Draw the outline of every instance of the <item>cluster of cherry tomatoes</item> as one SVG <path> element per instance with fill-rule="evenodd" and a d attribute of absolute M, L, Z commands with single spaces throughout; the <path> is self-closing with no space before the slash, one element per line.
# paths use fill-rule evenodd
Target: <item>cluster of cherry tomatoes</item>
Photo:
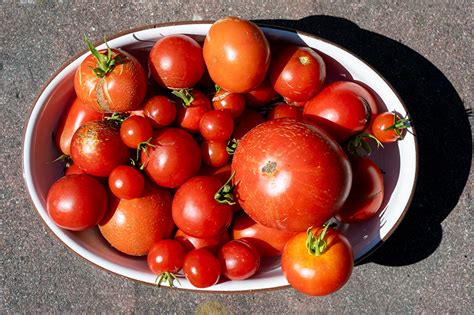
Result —
<path fill-rule="evenodd" d="M 350 278 L 353 262 L 351 245 L 341 233 L 324 223 L 334 216 L 340 221 L 350 223 L 368 219 L 377 213 L 382 203 L 384 191 L 381 171 L 369 157 L 361 157 L 359 148 L 369 150 L 368 141 L 393 142 L 401 139 L 410 122 L 393 113 L 378 114 L 377 102 L 368 90 L 355 82 L 326 82 L 326 67 L 322 57 L 310 47 L 269 44 L 262 31 L 254 23 L 229 16 L 214 23 L 202 45 L 188 35 L 163 36 L 150 50 L 147 67 L 129 53 L 118 49 L 97 50 L 86 40 L 91 52 L 77 69 L 74 84 L 77 97 L 64 115 L 56 132 L 57 146 L 69 160 L 65 175 L 51 186 L 47 199 L 47 210 L 52 219 L 62 228 L 78 231 L 97 226 L 105 239 L 117 250 L 132 256 L 147 256 L 150 270 L 155 273 L 159 284 L 166 280 L 172 286 L 180 269 L 193 286 L 202 288 L 216 284 L 222 276 L 233 281 L 246 279 L 258 272 L 261 259 L 281 255 L 282 269 L 290 284 L 300 291 L 313 295 L 324 295 L 336 291 Z M 153 79 L 148 80 L 146 68 Z"/>

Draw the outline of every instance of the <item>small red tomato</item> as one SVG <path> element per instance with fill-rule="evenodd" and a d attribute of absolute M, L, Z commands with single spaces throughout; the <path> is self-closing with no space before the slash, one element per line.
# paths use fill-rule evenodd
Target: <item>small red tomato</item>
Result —
<path fill-rule="evenodd" d="M 204 114 L 212 109 L 210 101 L 205 94 L 195 88 L 191 91 L 182 91 L 174 93 L 177 97 L 177 112 L 176 121 L 179 126 L 189 132 L 199 132 L 200 128 L 200 121 Z"/>
<path fill-rule="evenodd" d="M 216 110 L 213 110 L 208 112 L 203 115 L 200 121 L 200 130 L 201 134 L 205 139 L 209 141 L 224 142 L 230 139 L 234 128 L 234 123 L 233 118 L 229 112 Z"/>
<path fill-rule="evenodd" d="M 205 288 L 216 284 L 219 280 L 221 272 L 220 264 L 218 259 L 211 253 L 205 249 L 202 248 L 193 250 L 186 255 L 184 260 L 183 271 L 185 276 L 192 285 L 199 288 Z"/>
<path fill-rule="evenodd" d="M 227 151 L 227 143 L 222 142 L 207 141 L 205 140 L 201 142 L 201 148 L 202 160 L 206 165 L 214 167 L 220 167 L 228 163 L 230 157 Z"/>
<path fill-rule="evenodd" d="M 372 123 L 371 128 L 371 133 L 379 140 L 384 143 L 390 143 L 395 142 L 403 138 L 405 134 L 407 128 L 411 126 L 408 118 L 401 119 L 396 113 L 389 112 L 385 112 L 376 116 Z"/>
<path fill-rule="evenodd" d="M 326 68 L 323 59 L 312 49 L 308 47 L 288 46 L 279 51 L 273 59 L 269 69 L 269 77 L 273 87 L 277 93 L 290 100 L 300 102 L 310 100 L 320 90 L 324 82 L 326 75 Z"/>
<path fill-rule="evenodd" d="M 225 203 L 221 203 L 216 200 L 215 196 L 222 186 L 221 181 L 214 177 L 210 176 L 197 176 L 190 179 L 180 186 L 176 192 L 173 200 L 172 209 L 173 219 L 178 228 L 187 234 L 194 237 L 201 238 L 211 238 L 222 234 L 229 226 L 232 220 L 232 209 L 230 205 Z"/>
<path fill-rule="evenodd" d="M 268 116 L 268 120 L 282 118 L 288 117 L 287 118 L 301 119 L 303 116 L 302 110 L 298 107 L 290 105 L 283 103 L 277 103 L 275 107 L 271 110 Z"/>
<path fill-rule="evenodd" d="M 86 172 L 78 167 L 76 163 L 72 162 L 69 166 L 67 166 L 65 171 L 65 175 L 72 175 L 76 174 L 77 175 L 82 174 L 86 174 Z"/>
<path fill-rule="evenodd" d="M 100 177 L 107 177 L 115 167 L 127 163 L 129 158 L 129 148 L 122 142 L 119 129 L 113 123 L 101 121 L 93 121 L 85 124 L 78 129 L 72 138 L 71 147 L 71 155 L 74 162 L 80 168 L 89 174 Z"/>
<path fill-rule="evenodd" d="M 136 149 L 140 143 L 148 141 L 153 135 L 153 130 L 151 125 L 147 119 L 143 117 L 134 115 L 136 116 L 131 116 L 124 120 L 120 128 L 120 135 L 122 140 L 129 148 Z"/>
<path fill-rule="evenodd" d="M 65 229 L 76 231 L 80 231 L 97 225 L 104 215 L 107 209 L 107 202 L 108 204 L 107 194 L 101 183 L 90 175 L 83 174 L 79 175 L 69 175 L 61 178 L 54 183 L 49 190 L 47 198 L 47 211 L 49 215 L 57 225 Z"/>
<path fill-rule="evenodd" d="M 236 125 L 234 131 L 233 136 L 236 140 L 240 140 L 245 134 L 253 128 L 262 123 L 265 122 L 265 118 L 260 114 L 254 110 L 245 110 L 243 113 L 236 122 Z"/>
<path fill-rule="evenodd" d="M 194 249 L 205 248 L 216 255 L 222 245 L 229 241 L 229 236 L 227 232 L 221 234 L 211 238 L 196 238 L 186 234 L 182 231 L 178 229 L 176 233 L 174 238 L 183 246 L 186 252 L 188 252 Z"/>
<path fill-rule="evenodd" d="M 144 115 L 148 118 L 151 123 L 153 127 L 158 128 L 167 126 L 173 123 L 176 117 L 176 111 L 177 113 L 176 104 L 173 100 L 161 95 L 157 95 L 152 97 L 146 101 L 144 105 L 143 110 Z"/>
<path fill-rule="evenodd" d="M 159 276 L 156 282 L 158 286 L 163 282 L 167 282 L 170 287 L 173 287 L 173 282 L 176 278 L 174 274 L 178 272 L 182 268 L 184 263 L 185 251 L 182 245 L 178 241 L 167 239 L 165 240 L 160 240 L 155 243 L 148 253 L 147 260 L 149 268 L 153 273 Z"/>
<path fill-rule="evenodd" d="M 243 94 L 231 93 L 222 89 L 216 93 L 212 100 L 212 104 L 215 110 L 226 111 L 230 113 L 233 118 L 239 117 L 243 112 L 245 108 L 245 98 Z"/>
<path fill-rule="evenodd" d="M 230 162 L 229 163 L 225 165 L 217 168 L 205 166 L 200 169 L 199 175 L 207 175 L 212 176 L 218 178 L 221 182 L 225 183 L 230 177 L 232 173 L 231 166 Z"/>
<path fill-rule="evenodd" d="M 223 245 L 218 255 L 223 274 L 230 280 L 243 280 L 252 277 L 257 271 L 260 265 L 260 256 L 256 248 L 249 242 L 243 239 L 238 240 L 233 240 Z"/>
<path fill-rule="evenodd" d="M 108 180 L 109 187 L 112 193 L 117 197 L 123 199 L 131 199 L 135 198 L 140 197 L 144 189 L 145 181 L 143 175 L 137 170 L 132 167 L 124 165 L 120 165 L 113 170 L 110 174 Z"/>
<path fill-rule="evenodd" d="M 195 40 L 188 36 L 184 35 L 168 35 L 157 41 L 150 52 L 149 59 L 150 70 L 153 77 L 161 86 L 171 89 L 180 89 L 191 88 L 200 80 L 204 73 L 205 67 L 202 50 L 201 46 Z"/>
<path fill-rule="evenodd" d="M 257 108 L 265 105 L 270 103 L 277 95 L 271 84 L 269 80 L 264 80 L 261 85 L 245 94 L 245 99 L 246 105 L 253 108 Z"/>

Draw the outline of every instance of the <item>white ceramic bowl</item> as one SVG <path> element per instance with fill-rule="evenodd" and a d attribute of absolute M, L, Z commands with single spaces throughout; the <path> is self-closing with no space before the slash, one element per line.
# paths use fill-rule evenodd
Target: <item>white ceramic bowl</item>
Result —
<path fill-rule="evenodd" d="M 75 70 L 88 53 L 84 52 L 68 60 L 51 78 L 43 88 L 33 105 L 29 119 L 25 128 L 23 147 L 23 174 L 29 194 L 38 213 L 52 232 L 70 249 L 93 264 L 120 275 L 147 283 L 154 283 L 156 277 L 149 272 L 144 258 L 133 258 L 120 253 L 109 246 L 96 229 L 80 232 L 72 232 L 64 230 L 55 225 L 48 215 L 46 209 L 46 199 L 49 187 L 63 174 L 63 165 L 51 163 L 59 154 L 51 137 L 62 113 L 74 97 L 73 79 Z M 404 140 L 392 145 L 387 145 L 384 150 L 374 152 L 372 156 L 385 173 L 384 177 L 386 190 L 384 202 L 378 216 L 363 223 L 339 226 L 352 244 L 356 262 L 370 254 L 390 236 L 399 224 L 409 206 L 415 187 L 418 166 L 416 138 L 408 133 Z M 364 62 L 349 52 L 327 41 L 305 33 L 271 27 L 261 27 L 271 41 L 283 41 L 306 45 L 314 48 L 321 53 L 327 63 L 328 71 L 331 75 L 328 80 L 344 79 L 357 81 L 370 88 L 378 102 L 380 109 L 394 110 L 402 115 L 407 115 L 407 110 L 394 90 L 380 75 Z M 156 40 L 164 35 L 175 34 L 187 34 L 203 38 L 210 28 L 211 23 L 183 22 L 142 27 L 119 34 L 109 39 L 109 45 L 114 48 L 121 48 L 143 58 Z M 243 281 L 225 281 L 204 290 L 211 291 L 245 291 L 283 287 L 289 285 L 281 272 L 278 260 L 265 262 L 260 273 L 250 279 Z M 185 289 L 195 289 L 184 279 L 180 279 L 181 287 Z"/>

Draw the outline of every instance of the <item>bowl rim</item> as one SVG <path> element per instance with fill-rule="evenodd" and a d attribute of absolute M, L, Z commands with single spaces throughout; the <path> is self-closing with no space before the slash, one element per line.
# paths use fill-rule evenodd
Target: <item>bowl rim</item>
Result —
<path fill-rule="evenodd" d="M 55 234 L 44 220 L 40 214 L 34 203 L 27 184 L 25 174 L 25 165 L 24 154 L 27 128 L 31 118 L 32 113 L 37 104 L 38 100 L 52 80 L 62 72 L 68 65 L 81 56 L 89 51 L 87 48 L 77 52 L 61 64 L 49 77 L 41 86 L 39 90 L 36 94 L 28 111 L 27 118 L 24 123 L 22 132 L 21 161 L 23 183 L 26 189 L 30 203 L 36 211 L 38 215 L 41 219 L 49 234 L 54 235 L 66 249 L 93 265 L 105 271 L 133 281 L 151 286 L 156 286 L 153 284 L 123 275 L 101 266 L 81 255 L 68 246 L 59 236 Z M 401 223 L 410 207 L 417 187 L 419 171 L 419 149 L 415 126 L 411 125 L 414 134 L 415 154 L 415 170 L 413 186 L 407 203 L 399 218 L 385 236 L 378 241 L 368 252 L 354 261 L 354 266 L 358 265 L 383 245 L 395 231 Z M 408 109 L 403 100 L 395 89 L 383 75 L 362 58 L 350 50 L 331 41 L 313 34 L 293 28 L 272 25 L 249 20 L 261 28 L 275 29 L 302 35 L 319 40 L 334 46 L 354 56 L 376 73 L 393 92 L 406 112 L 409 113 Z M 208 24 L 212 25 L 216 20 L 207 20 L 195 21 L 185 20 L 141 25 L 136 27 L 114 33 L 106 37 L 109 41 L 125 35 L 149 29 L 172 26 L 200 24 Z M 195 289 L 188 289 L 177 287 L 164 287 L 170 289 L 176 289 L 186 291 L 205 293 L 226 294 L 242 294 L 259 291 L 260 292 L 265 292 L 283 289 L 290 287 L 290 284 L 282 286 L 267 288 L 247 290 L 229 291 L 222 291 L 218 290 L 206 291 Z M 102 41 L 94 41 L 93 44 L 96 47 L 102 44 Z"/>

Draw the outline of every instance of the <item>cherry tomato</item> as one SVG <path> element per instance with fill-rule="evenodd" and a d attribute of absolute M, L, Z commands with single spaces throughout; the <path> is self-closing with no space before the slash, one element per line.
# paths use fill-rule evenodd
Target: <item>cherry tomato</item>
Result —
<path fill-rule="evenodd" d="M 211 253 L 205 249 L 202 248 L 193 250 L 186 255 L 185 258 L 183 267 L 184 275 L 193 286 L 200 288 L 204 288 L 209 287 L 217 283 L 219 280 L 221 272 L 219 260 Z"/>
<path fill-rule="evenodd" d="M 309 120 L 313 121 L 319 125 L 324 129 L 340 143 L 342 143 L 350 137 L 364 130 L 367 126 L 372 113 L 377 113 L 377 107 L 376 102 L 372 95 L 365 88 L 358 84 L 353 82 L 336 81 L 327 86 L 318 94 L 313 98 L 307 102 L 304 108 L 304 117 Z"/>
<path fill-rule="evenodd" d="M 322 88 L 326 75 L 326 68 L 323 59 L 312 49 L 308 47 L 288 46 L 279 51 L 273 59 L 269 71 L 269 77 L 272 85 L 276 92 L 288 99 L 292 101 L 302 102 L 311 99 Z"/>
<path fill-rule="evenodd" d="M 47 211 L 49 215 L 57 225 L 65 229 L 76 231 L 80 231 L 97 225 L 104 215 L 107 209 L 107 194 L 101 183 L 90 175 L 80 174 L 82 175 L 69 175 L 61 178 L 54 183 L 49 190 L 47 197 Z"/>
<path fill-rule="evenodd" d="M 219 203 L 215 198 L 216 194 L 223 185 L 217 178 L 210 176 L 197 176 L 190 179 L 180 186 L 176 192 L 173 201 L 172 209 L 173 219 L 178 228 L 188 235 L 199 238 L 211 238 L 222 234 L 230 225 L 232 218 L 232 209 L 230 205 L 225 203 Z"/>
<path fill-rule="evenodd" d="M 178 272 L 183 267 L 185 254 L 184 248 L 178 241 L 167 239 L 165 240 L 160 240 L 155 243 L 148 253 L 147 260 L 149 268 L 153 273 L 159 275 L 157 282 L 159 286 L 163 281 L 168 283 L 171 288 L 175 278 L 174 274 Z"/>
<path fill-rule="evenodd" d="M 139 108 L 145 96 L 147 87 L 147 81 L 144 69 L 136 58 L 124 51 L 115 49 L 98 51 L 91 45 L 89 45 L 92 54 L 86 57 L 76 71 L 74 81 L 74 88 L 79 99 L 85 104 L 91 108 L 99 112 L 123 112 L 135 110 Z"/>
<path fill-rule="evenodd" d="M 304 231 L 308 227 L 321 225 L 334 215 L 341 208 L 349 193 L 352 181 L 352 174 L 347 156 L 338 144 L 328 136 L 326 132 L 314 125 L 303 123 L 293 119 L 285 118 L 276 120 L 271 120 L 261 124 L 254 128 L 239 141 L 232 162 L 232 168 L 235 173 L 234 183 L 238 183 L 235 190 L 238 203 L 251 218 L 257 222 L 268 227 L 284 230 L 297 231 Z"/>
<path fill-rule="evenodd" d="M 180 92 L 174 95 L 180 95 L 177 99 L 177 112 L 176 121 L 179 126 L 189 132 L 199 132 L 200 128 L 200 121 L 204 114 L 212 109 L 211 103 L 205 94 L 200 91 L 196 89 L 191 90 L 193 91 L 187 92 L 188 91 Z"/>
<path fill-rule="evenodd" d="M 277 103 L 275 107 L 271 110 L 268 116 L 269 120 L 273 119 L 284 118 L 288 118 L 301 119 L 303 116 L 302 110 L 299 107 L 290 105 L 283 103 Z"/>
<path fill-rule="evenodd" d="M 78 167 L 76 163 L 72 162 L 69 166 L 67 166 L 65 171 L 65 175 L 72 175 L 76 174 L 77 175 L 82 174 L 86 174 L 86 172 Z"/>
<path fill-rule="evenodd" d="M 135 198 L 140 197 L 144 189 L 145 181 L 143 175 L 137 170 L 132 167 L 124 165 L 120 165 L 113 170 L 110 174 L 108 180 L 109 187 L 112 193 L 117 197 L 123 199 L 131 199 Z"/>
<path fill-rule="evenodd" d="M 202 160 L 206 165 L 214 167 L 219 167 L 223 166 L 228 163 L 230 157 L 227 151 L 227 142 L 221 142 L 207 141 L 205 140 L 201 142 L 201 148 Z"/>
<path fill-rule="evenodd" d="M 203 48 L 204 59 L 210 75 L 213 81 L 222 88 L 228 91 L 236 93 L 244 93 L 253 90 L 261 84 L 265 77 L 270 61 L 270 49 L 268 41 L 260 28 L 252 22 L 234 17 L 226 17 L 215 22 L 211 27 L 206 37 Z"/>
<path fill-rule="evenodd" d="M 95 176 L 102 177 L 107 177 L 115 167 L 127 163 L 129 158 L 129 148 L 122 142 L 119 130 L 113 123 L 101 121 L 93 121 L 85 124 L 78 129 L 72 138 L 71 147 L 71 155 L 73 160 L 79 168 L 83 169 L 87 173 Z"/>
<path fill-rule="evenodd" d="M 375 116 L 371 126 L 371 133 L 379 140 L 384 143 L 390 143 L 395 142 L 403 138 L 405 134 L 406 128 L 410 127 L 410 122 L 407 118 L 403 119 L 396 114 L 391 112 L 385 112 Z"/>
<path fill-rule="evenodd" d="M 158 128 L 162 127 L 167 126 L 173 123 L 176 117 L 176 111 L 177 113 L 176 104 L 173 100 L 161 95 L 157 95 L 152 97 L 146 101 L 144 105 L 143 110 L 144 115 L 148 118 L 151 123 L 153 127 Z"/>
<path fill-rule="evenodd" d="M 225 244 L 220 250 L 218 255 L 223 274 L 230 280 L 243 280 L 252 277 L 257 271 L 260 265 L 260 256 L 256 248 L 249 242 L 243 239 L 239 240 L 233 240 Z"/>
<path fill-rule="evenodd" d="M 212 100 L 213 101 L 212 106 L 213 104 L 214 109 L 230 113 L 233 118 L 239 117 L 243 112 L 245 108 L 245 98 L 243 94 L 232 93 L 221 89 L 221 90 L 216 93 Z"/>
<path fill-rule="evenodd" d="M 120 128 L 120 136 L 122 140 L 129 148 L 136 149 L 140 143 L 145 142 L 151 138 L 153 134 L 153 130 L 151 125 L 147 119 L 143 117 L 135 115 L 136 116 L 131 116 L 124 120 Z"/>
<path fill-rule="evenodd" d="M 156 82 L 162 86 L 171 89 L 178 89 L 191 88 L 199 82 L 205 71 L 205 66 L 201 46 L 195 40 L 188 36 L 184 35 L 168 35 L 157 41 L 150 52 L 149 59 L 149 64 L 152 75 Z"/>
<path fill-rule="evenodd" d="M 200 130 L 201 134 L 206 140 L 220 142 L 224 142 L 230 139 L 234 128 L 234 123 L 233 118 L 229 112 L 223 111 L 213 110 L 208 112 L 203 115 L 200 121 Z"/>
<path fill-rule="evenodd" d="M 72 138 L 77 129 L 86 123 L 90 121 L 98 120 L 102 119 L 102 114 L 96 111 L 91 109 L 81 102 L 77 97 L 72 104 L 62 117 L 61 121 L 60 121 L 58 130 L 55 136 L 56 144 L 59 149 L 66 155 L 70 155 L 70 147 Z"/>
<path fill-rule="evenodd" d="M 233 136 L 236 140 L 240 140 L 245 134 L 253 128 L 262 123 L 265 122 L 265 118 L 260 114 L 254 110 L 245 110 L 243 113 L 236 122 L 236 126 L 234 130 Z"/>
<path fill-rule="evenodd" d="M 174 227 L 171 212 L 171 205 L 172 199 L 170 191 L 164 188 L 155 185 L 146 181 L 144 191 L 141 197 L 129 200 L 119 199 L 109 193 L 110 204 L 109 208 L 105 216 L 102 220 L 99 225 L 100 232 L 111 245 L 118 250 L 126 254 L 136 256 L 141 256 L 146 255 L 154 244 L 161 239 L 171 238 Z"/>
<path fill-rule="evenodd" d="M 245 99 L 246 105 L 253 108 L 257 108 L 265 105 L 270 103 L 274 99 L 276 98 L 277 94 L 273 88 L 269 80 L 264 80 L 259 86 L 245 94 Z"/>
<path fill-rule="evenodd" d="M 335 217 L 342 222 L 351 223 L 366 220 L 376 215 L 383 201 L 384 195 L 384 184 L 381 171 L 375 163 L 369 157 L 353 157 L 351 160 L 351 167 L 353 175 L 353 184 L 349 196 L 341 209 Z"/>
<path fill-rule="evenodd" d="M 186 234 L 182 231 L 178 229 L 175 235 L 175 240 L 181 243 L 184 248 L 186 252 L 188 252 L 194 249 L 204 248 L 215 254 L 216 254 L 222 245 L 229 241 L 229 236 L 227 232 L 221 234 L 211 238 L 206 238 L 204 239 L 200 238 L 196 238 Z"/>
<path fill-rule="evenodd" d="M 234 219 L 232 226 L 231 237 L 234 239 L 244 239 L 251 243 L 257 250 L 262 257 L 277 256 L 281 255 L 283 249 L 286 243 L 291 237 L 295 236 L 298 232 L 293 232 L 280 230 L 269 228 L 258 223 L 253 220 L 247 215 L 242 213 Z"/>
<path fill-rule="evenodd" d="M 198 145 L 191 135 L 182 129 L 174 128 L 164 128 L 156 131 L 150 143 L 153 146 L 148 146 L 147 150 L 142 151 L 141 156 L 141 162 L 144 167 L 145 173 L 157 184 L 164 187 L 173 188 L 177 187 L 193 176 L 199 171 L 201 164 L 201 152 Z"/>
<path fill-rule="evenodd" d="M 347 239 L 337 231 L 330 228 L 322 235 L 323 231 L 321 228 L 315 228 L 311 230 L 310 235 L 306 232 L 301 232 L 289 240 L 284 249 L 281 259 L 281 264 L 283 273 L 291 286 L 299 291 L 312 296 L 323 296 L 334 292 L 338 290 L 347 282 L 351 275 L 353 267 L 353 255 L 351 246 Z"/>

